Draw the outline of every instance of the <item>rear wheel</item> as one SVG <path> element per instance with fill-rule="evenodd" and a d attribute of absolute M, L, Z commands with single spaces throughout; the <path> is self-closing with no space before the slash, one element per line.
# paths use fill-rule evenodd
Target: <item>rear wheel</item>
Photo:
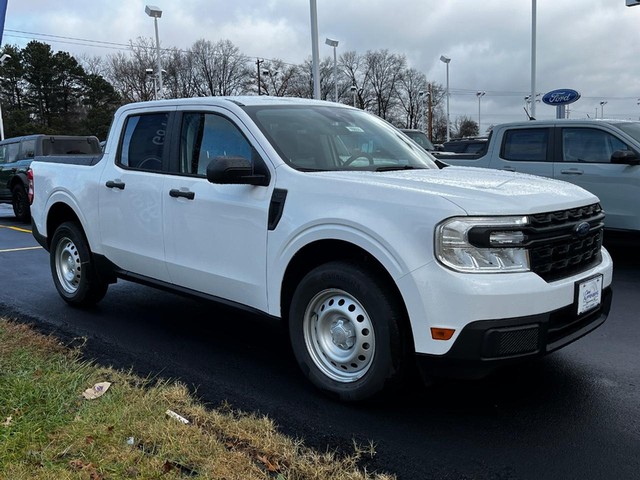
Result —
<path fill-rule="evenodd" d="M 356 264 L 345 262 L 331 262 L 314 269 L 303 278 L 295 292 L 290 309 L 290 335 L 293 351 L 302 370 L 317 387 L 346 401 L 364 400 L 378 394 L 398 381 L 404 372 L 406 361 L 406 348 L 401 329 L 403 310 L 387 285 L 372 272 Z"/>
<path fill-rule="evenodd" d="M 50 251 L 50 262 L 54 283 L 58 292 L 65 301 L 72 305 L 85 306 L 92 305 L 100 301 L 106 293 L 108 287 L 107 283 L 99 279 L 88 244 L 80 227 L 74 222 L 65 222 L 58 227 L 53 236 Z"/>
<path fill-rule="evenodd" d="M 21 222 L 27 223 L 31 220 L 30 211 L 30 207 L 27 193 L 25 187 L 20 183 L 13 187 L 12 192 L 12 202 L 14 214 L 17 220 Z"/>

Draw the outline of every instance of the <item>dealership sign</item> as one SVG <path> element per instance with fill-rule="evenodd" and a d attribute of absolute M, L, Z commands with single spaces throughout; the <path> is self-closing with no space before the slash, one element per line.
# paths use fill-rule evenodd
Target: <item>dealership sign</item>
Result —
<path fill-rule="evenodd" d="M 572 103 L 576 101 L 581 97 L 580 93 L 572 89 L 557 89 L 547 93 L 543 96 L 542 100 L 545 104 L 555 106 L 567 105 Z"/>

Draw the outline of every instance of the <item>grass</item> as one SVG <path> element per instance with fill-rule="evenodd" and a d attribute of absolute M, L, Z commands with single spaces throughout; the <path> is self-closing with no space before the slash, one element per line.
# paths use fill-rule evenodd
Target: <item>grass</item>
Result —
<path fill-rule="evenodd" d="M 64 348 L 53 338 L 43 336 L 24 325 L 0 319 L 0 479 L 68 479 L 97 480 L 138 478 L 143 479 L 266 479 L 287 480 L 310 479 L 355 480 L 366 479 L 389 480 L 395 477 L 385 474 L 370 474 L 358 466 L 364 457 L 375 454 L 373 445 L 362 447 L 355 445 L 352 455 L 339 455 L 333 452 L 318 452 L 304 446 L 303 442 L 282 435 L 272 420 L 263 416 L 235 411 L 228 406 L 208 410 L 192 397 L 185 386 L 168 380 L 152 381 L 124 372 L 94 365 L 82 359 L 80 351 Z M 101 398 L 86 401 L 80 394 L 101 380 L 113 383 Z M 166 415 L 168 408 L 191 421 L 184 424 Z"/>

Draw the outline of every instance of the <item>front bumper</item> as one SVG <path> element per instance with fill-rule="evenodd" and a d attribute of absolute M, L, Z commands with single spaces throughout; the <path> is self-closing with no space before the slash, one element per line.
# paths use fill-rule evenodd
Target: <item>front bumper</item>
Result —
<path fill-rule="evenodd" d="M 610 310 L 613 290 L 609 287 L 603 290 L 601 304 L 598 309 L 578 316 L 574 304 L 546 313 L 528 316 L 496 320 L 483 320 L 470 323 L 463 328 L 450 350 L 443 355 L 416 354 L 418 368 L 426 378 L 437 377 L 460 378 L 481 378 L 497 368 L 526 359 L 544 356 L 580 338 L 604 323 Z"/>

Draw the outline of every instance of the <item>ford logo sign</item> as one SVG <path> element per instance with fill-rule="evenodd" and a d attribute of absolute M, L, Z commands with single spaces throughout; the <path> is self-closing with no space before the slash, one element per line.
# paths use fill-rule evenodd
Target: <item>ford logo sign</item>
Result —
<path fill-rule="evenodd" d="M 565 105 L 570 104 L 576 101 L 581 97 L 580 93 L 574 90 L 570 89 L 557 89 L 547 93 L 543 96 L 542 100 L 545 104 L 554 106 Z"/>
<path fill-rule="evenodd" d="M 574 231 L 576 235 L 576 236 L 581 238 L 587 236 L 589 233 L 591 228 L 589 223 L 587 222 L 582 222 L 576 226 Z"/>

